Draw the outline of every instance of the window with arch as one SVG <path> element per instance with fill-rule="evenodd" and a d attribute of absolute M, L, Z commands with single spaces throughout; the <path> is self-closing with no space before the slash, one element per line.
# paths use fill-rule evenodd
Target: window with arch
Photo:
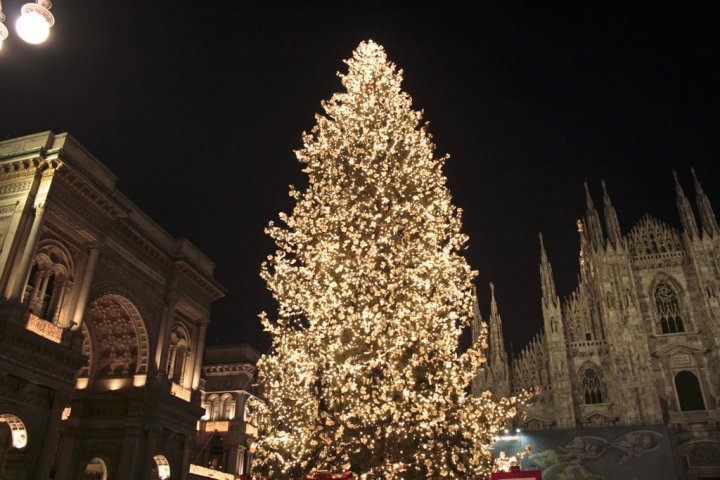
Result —
<path fill-rule="evenodd" d="M 211 404 L 210 400 L 206 397 L 205 397 L 200 406 L 204 409 L 204 413 L 205 412 L 201 418 L 203 420 L 208 420 L 210 419 L 211 409 Z"/>
<path fill-rule="evenodd" d="M 215 421 L 221 419 L 222 411 L 222 405 L 223 401 L 221 399 L 219 395 L 215 394 L 208 397 L 208 402 L 210 406 L 210 420 Z"/>
<path fill-rule="evenodd" d="M 106 464 L 104 460 L 97 457 L 90 460 L 85 467 L 84 474 L 81 478 L 84 480 L 107 480 L 108 474 L 108 469 Z"/>
<path fill-rule="evenodd" d="M 66 294 L 72 282 L 72 272 L 73 266 L 69 255 L 58 245 L 51 244 L 41 247 L 33 260 L 32 268 L 26 284 L 24 299 L 30 312 L 45 320 L 57 323 Z"/>
<path fill-rule="evenodd" d="M 670 283 L 664 281 L 658 283 L 655 287 L 653 293 L 657 312 L 659 319 L 661 332 L 664 334 L 681 333 L 685 331 L 685 326 L 679 300 L 677 293 Z"/>
<path fill-rule="evenodd" d="M 170 337 L 169 351 L 167 368 L 168 378 L 174 382 L 179 384 L 183 384 L 183 377 L 187 368 L 187 365 L 190 360 L 189 336 L 186 330 L 181 325 L 175 325 Z"/>
<path fill-rule="evenodd" d="M 230 420 L 234 419 L 236 410 L 236 403 L 235 399 L 232 394 L 226 393 L 221 397 L 222 401 L 222 420 Z"/>
<path fill-rule="evenodd" d="M 696 375 L 689 371 L 681 371 L 675 375 L 675 385 L 680 408 L 681 411 L 689 411 L 706 410 L 705 405 L 699 381 Z"/>
<path fill-rule="evenodd" d="M 582 382 L 582 395 L 585 404 L 598 404 L 603 403 L 603 398 L 601 382 L 598 374 L 594 368 L 586 368 L 583 373 Z"/>
<path fill-rule="evenodd" d="M 167 459 L 164 455 L 154 455 L 153 459 L 155 463 L 155 468 L 152 475 L 152 479 L 165 480 L 170 479 L 171 475 L 170 465 Z"/>
<path fill-rule="evenodd" d="M 21 449 L 27 446 L 28 439 L 27 430 L 24 424 L 20 418 L 11 414 L 0 414 L 0 423 L 5 423 L 9 428 L 11 437 L 12 447 L 16 449 Z"/>

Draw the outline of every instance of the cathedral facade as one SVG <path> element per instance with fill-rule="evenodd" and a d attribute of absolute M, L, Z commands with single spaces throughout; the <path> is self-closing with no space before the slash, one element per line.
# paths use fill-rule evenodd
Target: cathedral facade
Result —
<path fill-rule="evenodd" d="M 68 134 L 42 133 L 0 142 L 0 477 L 7 480 L 144 479 L 184 478 L 195 454 L 197 420 L 202 416 L 200 384 L 205 336 L 212 302 L 224 295 L 224 290 L 213 277 L 214 264 L 187 240 L 169 235 L 116 188 L 116 177 Z"/>
<path fill-rule="evenodd" d="M 714 478 L 720 474 L 720 305 L 720 230 L 709 200 L 693 171 L 696 213 L 673 171 L 681 231 L 647 214 L 629 231 L 622 233 L 614 207 L 603 182 L 603 223 L 586 184 L 586 217 L 578 222 L 580 244 L 578 285 L 567 298 L 561 299 L 556 292 L 551 264 L 540 235 L 540 273 L 544 327 L 516 358 L 509 359 L 504 346 L 501 318 L 492 292 L 490 317 L 484 322 L 477 311 L 473 334 L 489 328 L 488 364 L 473 386 L 476 393 L 488 389 L 503 397 L 521 389 L 542 389 L 517 426 L 528 431 L 664 425 L 672 432 L 676 461 L 686 478 Z"/>

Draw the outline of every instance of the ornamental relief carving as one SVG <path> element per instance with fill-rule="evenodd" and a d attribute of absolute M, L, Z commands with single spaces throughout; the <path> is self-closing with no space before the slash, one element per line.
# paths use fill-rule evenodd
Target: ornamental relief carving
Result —
<path fill-rule="evenodd" d="M 146 373 L 148 349 L 147 335 L 139 314 L 132 304 L 126 299 L 117 295 L 105 295 L 93 301 L 85 314 L 90 327 L 93 331 L 92 342 L 92 350 L 94 354 L 92 360 L 93 375 L 100 377 L 107 377 L 128 376 L 140 373 Z"/>
<path fill-rule="evenodd" d="M 6 184 L 0 186 L 0 196 L 6 195 L 10 195 L 19 193 L 23 192 L 24 193 L 29 191 L 33 183 L 31 180 L 26 182 L 21 182 Z"/>
<path fill-rule="evenodd" d="M 720 463 L 720 444 L 712 442 L 697 442 L 686 448 L 688 461 L 691 467 L 717 467 Z"/>

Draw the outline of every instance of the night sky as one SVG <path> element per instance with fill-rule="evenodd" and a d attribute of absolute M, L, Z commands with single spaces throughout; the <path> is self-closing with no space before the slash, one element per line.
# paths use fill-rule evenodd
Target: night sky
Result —
<path fill-rule="evenodd" d="M 371 38 L 385 46 L 391 59 L 405 71 L 404 89 L 413 97 L 415 108 L 424 110 L 440 154 L 451 153 L 446 172 L 455 203 L 464 209 L 464 229 L 471 236 L 467 257 L 477 271 L 482 313 L 488 315 L 488 281 L 494 281 L 507 336 L 517 351 L 541 325 L 538 232 L 542 230 L 561 297 L 576 286 L 578 241 L 574 220 L 585 213 L 583 181 L 588 180 L 597 206 L 602 204 L 600 180 L 605 178 L 625 233 L 647 212 L 679 227 L 671 171 L 676 168 L 690 198 L 694 198 L 688 169 L 694 166 L 716 210 L 720 208 L 720 2 L 547 2 L 386 2 L 322 1 L 287 3 L 228 0 L 123 1 L 54 0 L 56 24 L 46 45 L 27 46 L 15 35 L 14 26 L 22 1 L 2 1 L 11 35 L 0 53 L 0 139 L 47 130 L 71 133 L 119 177 L 118 188 L 174 236 L 187 237 L 216 263 L 216 277 L 230 292 L 215 304 L 207 343 L 248 342 L 265 352 L 269 344 L 256 315 L 275 306 L 258 275 L 260 263 L 274 248 L 262 231 L 269 220 L 292 207 L 287 185 L 306 183 L 292 152 L 301 146 L 301 131 L 311 129 L 321 101 L 341 88 L 336 73 L 360 41 Z"/>

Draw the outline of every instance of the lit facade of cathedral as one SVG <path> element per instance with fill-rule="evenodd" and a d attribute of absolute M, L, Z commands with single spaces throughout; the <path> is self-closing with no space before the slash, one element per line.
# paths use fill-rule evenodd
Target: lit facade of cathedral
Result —
<path fill-rule="evenodd" d="M 666 425 L 674 436 L 673 448 L 686 478 L 715 478 L 720 472 L 720 331 L 720 230 L 710 203 L 693 171 L 697 217 L 674 172 L 678 211 L 682 227 L 680 231 L 647 214 L 626 234 L 621 231 L 616 212 L 603 182 L 604 227 L 586 184 L 586 218 L 577 222 L 580 238 L 579 281 L 575 290 L 562 301 L 556 292 L 551 265 L 540 235 L 540 271 L 544 327 L 516 358 L 509 359 L 504 346 L 502 324 L 492 287 L 490 316 L 485 323 L 476 312 L 475 335 L 483 328 L 489 328 L 488 366 L 475 380 L 474 391 L 491 390 L 503 396 L 519 389 L 539 387 L 543 390 L 518 426 L 529 431 L 653 425 Z"/>

